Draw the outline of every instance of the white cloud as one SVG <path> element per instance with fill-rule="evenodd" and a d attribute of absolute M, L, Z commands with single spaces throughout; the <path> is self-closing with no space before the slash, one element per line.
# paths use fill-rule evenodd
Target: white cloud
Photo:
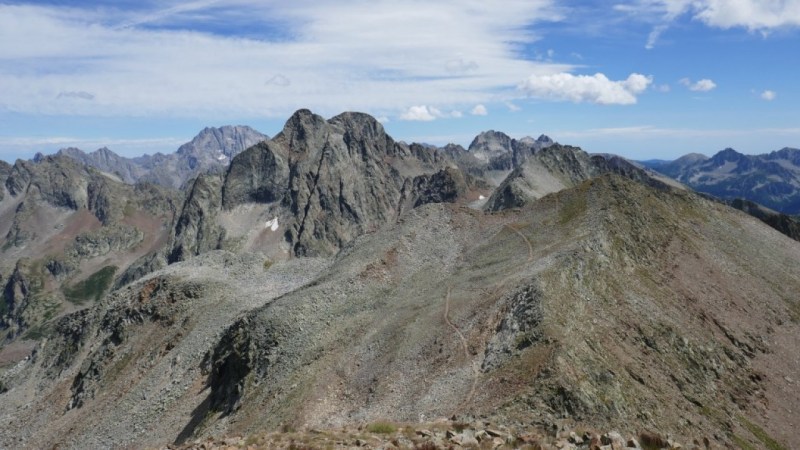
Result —
<path fill-rule="evenodd" d="M 432 121 L 438 118 L 459 118 L 463 117 L 463 113 L 461 111 L 455 110 L 448 112 L 443 112 L 437 108 L 425 105 L 420 105 L 418 106 L 412 106 L 405 110 L 400 116 L 400 120 L 413 121 Z"/>
<path fill-rule="evenodd" d="M 512 112 L 517 112 L 521 110 L 521 108 L 515 104 L 509 101 L 505 102 L 504 101 L 505 106 Z"/>
<path fill-rule="evenodd" d="M 637 16 L 646 18 L 646 20 L 657 23 L 648 37 L 646 48 L 653 48 L 662 34 L 668 29 L 669 24 L 681 16 L 687 15 L 710 26 L 724 29 L 735 28 L 744 28 L 750 31 L 758 31 L 766 34 L 774 29 L 790 27 L 800 27 L 800 0 L 636 0 L 627 4 L 616 5 L 615 9 Z"/>
<path fill-rule="evenodd" d="M 419 106 L 413 106 L 409 108 L 405 112 L 401 114 L 400 119 L 410 121 L 431 121 L 435 120 L 440 113 L 436 108 L 430 108 L 424 104 Z"/>
<path fill-rule="evenodd" d="M 775 91 L 769 90 L 765 90 L 760 94 L 760 98 L 766 101 L 771 101 L 775 99 L 777 95 Z"/>
<path fill-rule="evenodd" d="M 753 31 L 761 31 L 788 26 L 795 27 L 800 26 L 800 1 L 796 0 L 704 0 L 693 2 L 694 17 L 699 19 L 710 25 L 722 28 L 743 27 Z"/>
<path fill-rule="evenodd" d="M 648 39 L 645 48 L 649 50 L 654 48 L 656 43 L 662 34 L 668 29 L 668 25 L 659 25 L 654 28 L 648 36 Z"/>
<path fill-rule="evenodd" d="M 689 78 L 684 78 L 678 81 L 692 91 L 697 92 L 708 92 L 716 88 L 717 86 L 715 82 L 709 79 L 702 79 L 696 82 L 692 82 Z"/>
<path fill-rule="evenodd" d="M 643 93 L 652 82 L 652 77 L 634 73 L 624 80 L 616 81 L 609 80 L 602 72 L 594 75 L 575 75 L 565 72 L 552 75 L 533 75 L 520 85 L 520 89 L 530 96 L 544 99 L 572 101 L 576 103 L 587 102 L 607 105 L 612 104 L 624 105 L 635 104 L 637 100 L 637 95 Z"/>
<path fill-rule="evenodd" d="M 519 47 L 538 40 L 533 31 L 538 23 L 561 20 L 556 0 L 508 0 L 501 7 L 477 0 L 408 1 L 374 0 L 366 9 L 362 1 L 323 2 L 300 0 L 291 3 L 252 0 L 196 1 L 188 2 L 166 1 L 163 9 L 152 9 L 153 2 L 141 2 L 136 9 L 18 5 L 0 4 L 0 42 L 14 42 L 0 47 L 0 109 L 16 113 L 84 115 L 172 117 L 285 117 L 301 106 L 329 116 L 347 109 L 398 115 L 409 105 L 434 105 L 453 117 L 459 110 L 476 104 L 512 100 L 515 86 L 532 73 L 545 74 L 572 70 L 573 66 L 531 61 L 520 54 Z M 56 99 L 59 93 L 91 93 L 93 100 L 82 97 Z M 269 31 L 262 34 L 237 35 L 240 29 Z"/>
<path fill-rule="evenodd" d="M 671 91 L 671 86 L 668 84 L 660 84 L 662 85 L 657 85 L 653 87 L 658 91 L 663 93 L 667 93 Z"/>
<path fill-rule="evenodd" d="M 471 114 L 473 115 L 484 116 L 488 115 L 488 112 L 486 107 L 482 104 L 478 104 L 471 110 Z"/>

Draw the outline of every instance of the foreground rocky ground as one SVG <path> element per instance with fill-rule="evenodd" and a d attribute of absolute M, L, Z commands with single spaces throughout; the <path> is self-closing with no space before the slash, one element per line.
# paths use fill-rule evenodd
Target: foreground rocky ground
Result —
<path fill-rule="evenodd" d="M 341 448 L 356 449 L 416 449 L 423 450 L 446 449 L 556 449 L 569 450 L 678 449 L 697 450 L 725 448 L 711 438 L 674 438 L 646 430 L 635 434 L 626 435 L 614 430 L 605 432 L 583 428 L 571 429 L 565 425 L 549 430 L 521 426 L 509 427 L 485 421 L 441 419 L 430 423 L 399 424 L 388 422 L 379 422 L 335 429 L 286 430 L 239 437 L 214 438 L 198 439 L 188 444 L 163 447 L 159 450 L 200 450 L 317 449 Z"/>

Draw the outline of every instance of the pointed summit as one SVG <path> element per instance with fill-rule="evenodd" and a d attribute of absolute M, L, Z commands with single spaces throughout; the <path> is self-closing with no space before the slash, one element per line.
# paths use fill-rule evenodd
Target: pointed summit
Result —
<path fill-rule="evenodd" d="M 504 133 L 492 130 L 481 133 L 474 138 L 468 149 L 474 157 L 483 162 L 488 162 L 493 158 L 512 152 L 512 139 Z"/>
<path fill-rule="evenodd" d="M 536 140 L 536 142 L 543 146 L 548 146 L 553 144 L 554 142 L 550 137 L 544 134 L 541 134 Z"/>

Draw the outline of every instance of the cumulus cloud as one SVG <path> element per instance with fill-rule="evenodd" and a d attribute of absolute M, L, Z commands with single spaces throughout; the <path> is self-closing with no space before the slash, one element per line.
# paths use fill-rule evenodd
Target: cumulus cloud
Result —
<path fill-rule="evenodd" d="M 401 120 L 412 121 L 431 121 L 435 120 L 440 113 L 436 108 L 425 106 L 427 105 L 421 105 L 417 106 L 411 106 L 404 112 L 400 116 Z"/>
<path fill-rule="evenodd" d="M 760 98 L 766 101 L 771 101 L 775 99 L 777 95 L 775 91 L 769 90 L 765 90 L 760 94 Z"/>
<path fill-rule="evenodd" d="M 478 104 L 471 110 L 471 114 L 474 115 L 480 116 L 484 116 L 488 115 L 488 112 L 486 107 L 482 104 Z"/>
<path fill-rule="evenodd" d="M 551 75 L 532 75 L 518 87 L 529 96 L 543 99 L 569 101 L 577 103 L 585 102 L 608 105 L 614 104 L 621 105 L 628 105 L 637 103 L 637 95 L 643 93 L 652 82 L 652 77 L 636 73 L 632 73 L 626 80 L 613 81 L 600 72 L 593 75 L 575 75 L 565 72 Z"/>
<path fill-rule="evenodd" d="M 690 90 L 696 92 L 708 92 L 716 88 L 717 86 L 715 82 L 709 79 L 702 79 L 696 82 L 692 82 L 689 78 L 684 78 L 680 80 L 681 84 L 685 86 Z"/>
<path fill-rule="evenodd" d="M 75 6 L 58 6 L 64 3 L 0 4 L 0 41 L 15 45 L 0 45 L 0 97 L 3 109 L 17 113 L 169 117 L 285 117 L 299 107 L 308 107 L 321 114 L 335 114 L 347 109 L 391 115 L 403 113 L 409 105 L 436 105 L 450 117 L 472 105 L 514 98 L 513 86 L 532 73 L 545 74 L 573 70 L 571 65 L 532 61 L 520 53 L 520 47 L 537 41 L 536 24 L 562 20 L 557 0 L 507 0 L 501 6 L 475 0 L 408 1 L 374 0 L 367 9 L 361 0 L 270 2 L 255 0 L 196 0 L 189 2 L 126 2 L 123 8 L 96 8 L 81 1 Z M 93 102 L 52 101 L 61 93 L 88 91 L 95 95 Z"/>
<path fill-rule="evenodd" d="M 455 110 L 448 112 L 444 112 L 435 107 L 426 105 L 419 105 L 410 107 L 400 114 L 400 119 L 408 121 L 432 121 L 441 118 L 460 118 L 464 115 L 461 111 Z"/>
<path fill-rule="evenodd" d="M 616 5 L 615 9 L 626 12 L 653 22 L 658 22 L 648 36 L 646 48 L 653 48 L 660 37 L 678 17 L 687 15 L 710 26 L 724 29 L 739 28 L 766 33 L 779 28 L 800 27 L 800 0 L 635 0 L 630 3 Z"/>

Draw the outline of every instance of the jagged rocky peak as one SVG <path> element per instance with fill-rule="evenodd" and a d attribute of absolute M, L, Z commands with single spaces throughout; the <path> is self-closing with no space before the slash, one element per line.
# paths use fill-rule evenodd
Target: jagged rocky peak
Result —
<path fill-rule="evenodd" d="M 764 157 L 768 160 L 779 161 L 784 161 L 796 167 L 800 167 L 800 149 L 787 147 L 785 147 L 780 150 L 772 152 Z"/>
<path fill-rule="evenodd" d="M 87 189 L 90 176 L 87 168 L 68 158 L 56 155 L 42 157 L 36 162 L 17 160 L 4 184 L 13 196 L 19 196 L 27 193 L 54 206 L 68 207 L 74 209 L 88 206 L 88 194 Z"/>
<path fill-rule="evenodd" d="M 542 133 L 538 138 L 534 139 L 534 138 L 530 136 L 526 136 L 518 140 L 518 142 L 525 145 L 533 147 L 541 148 L 545 148 L 555 143 L 550 137 Z"/>
<path fill-rule="evenodd" d="M 305 153 L 311 150 L 325 139 L 325 130 L 327 123 L 323 117 L 312 113 L 309 109 L 300 109 L 293 114 L 287 121 L 282 130 L 273 140 L 287 146 L 294 152 L 301 152 Z"/>
<path fill-rule="evenodd" d="M 417 145 L 408 146 L 394 141 L 375 118 L 363 113 L 347 112 L 327 120 L 304 108 L 294 113 L 286 123 L 282 131 L 271 140 L 253 147 L 234 158 L 225 179 L 223 190 L 223 205 L 227 210 L 248 202 L 277 204 L 288 215 L 285 236 L 297 255 L 330 254 L 355 237 L 395 219 L 400 212 L 425 200 L 452 199 L 453 195 L 436 196 L 422 186 L 441 186 L 453 190 L 453 184 L 439 179 L 416 179 L 435 174 L 447 166 L 448 160 L 432 149 Z"/>
<path fill-rule="evenodd" d="M 508 153 L 512 151 L 512 139 L 504 133 L 492 130 L 481 133 L 474 138 L 468 149 L 476 158 L 484 162 L 488 162 L 493 158 Z"/>
<path fill-rule="evenodd" d="M 183 156 L 197 156 L 204 155 L 226 163 L 234 156 L 259 142 L 270 138 L 248 126 L 235 126 L 227 125 L 220 127 L 206 127 L 188 143 L 184 144 L 177 150 L 177 154 Z"/>
<path fill-rule="evenodd" d="M 711 158 L 715 161 L 737 161 L 741 159 L 744 155 L 738 152 L 732 148 L 726 148 L 715 155 Z"/>
<path fill-rule="evenodd" d="M 549 137 L 542 135 L 537 139 L 527 136 L 520 139 L 513 139 L 504 133 L 491 130 L 479 134 L 472 142 L 469 147 L 469 152 L 479 161 L 485 164 L 489 170 L 511 170 L 519 167 L 533 154 L 554 144 Z"/>

